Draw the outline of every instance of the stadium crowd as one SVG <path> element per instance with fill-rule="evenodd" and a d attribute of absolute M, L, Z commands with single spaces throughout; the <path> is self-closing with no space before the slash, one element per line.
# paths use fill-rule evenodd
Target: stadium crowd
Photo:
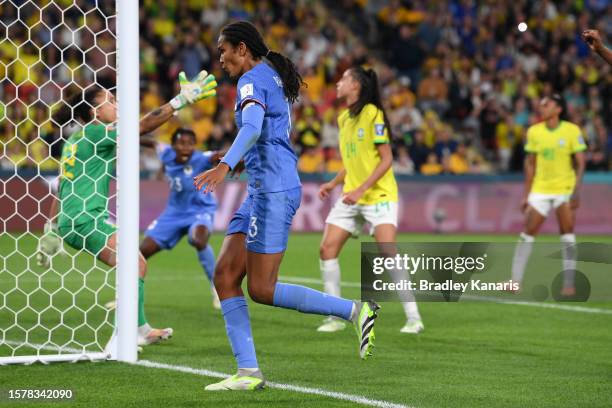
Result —
<path fill-rule="evenodd" d="M 537 107 L 540 97 L 559 92 L 567 101 L 567 119 L 581 126 L 588 145 L 587 171 L 610 171 L 612 147 L 611 68 L 588 50 L 579 35 L 586 27 L 597 27 L 605 38 L 612 39 L 612 6 L 606 0 L 560 1 L 501 0 L 497 1 L 379 1 L 375 0 L 313 1 L 268 0 L 260 1 L 213 0 L 200 1 L 143 0 L 140 10 L 141 108 L 145 113 L 177 93 L 176 76 L 183 69 L 190 78 L 205 68 L 219 78 L 218 97 L 186 110 L 153 135 L 165 142 L 178 124 L 187 124 L 195 130 L 200 148 L 214 150 L 227 148 L 236 134 L 233 119 L 235 88 L 222 72 L 216 54 L 216 41 L 220 28 L 231 20 L 248 19 L 264 29 L 266 43 L 296 60 L 307 85 L 299 102 L 294 105 L 292 141 L 300 157 L 298 165 L 302 173 L 336 172 L 340 167 L 336 119 L 340 106 L 335 99 L 335 84 L 346 68 L 354 64 L 367 64 L 378 71 L 393 136 L 394 168 L 397 174 L 484 174 L 522 171 L 524 134 L 528 126 L 538 121 Z M 61 136 L 49 119 L 49 112 L 61 97 L 94 81 L 111 88 L 115 86 L 113 11 L 101 1 L 97 10 L 91 0 L 55 0 L 68 8 L 63 11 L 47 1 L 28 3 L 18 11 L 10 2 L 0 5 L 0 18 L 11 40 L 0 42 L 1 77 L 0 132 L 3 149 L 0 167 L 41 165 L 41 170 L 57 170 Z M 155 175 L 160 165 L 153 151 L 143 150 L 141 168 Z M 527 32 L 518 31 L 517 24 L 523 21 L 529 26 Z M 71 33 L 68 27 L 80 27 Z"/>

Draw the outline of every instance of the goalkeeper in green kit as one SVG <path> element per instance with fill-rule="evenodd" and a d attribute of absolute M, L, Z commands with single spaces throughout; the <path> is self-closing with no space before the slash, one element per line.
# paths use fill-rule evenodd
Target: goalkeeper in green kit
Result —
<path fill-rule="evenodd" d="M 78 250 L 85 249 L 107 265 L 116 266 L 116 227 L 108 221 L 108 213 L 107 208 L 110 182 L 115 166 L 117 135 L 115 127 L 117 118 L 117 108 L 113 94 L 106 90 L 93 85 L 82 92 L 75 95 L 54 116 L 55 122 L 63 125 L 71 119 L 77 120 L 82 127 L 69 136 L 63 146 L 59 187 L 59 210 L 57 218 L 57 232 L 68 245 Z M 140 120 L 140 135 L 145 134 L 154 130 L 170 119 L 174 112 L 190 104 L 216 95 L 216 82 L 214 76 L 202 71 L 193 81 L 187 80 L 183 72 L 179 76 L 181 92 L 169 102 L 149 113 Z M 146 272 L 146 261 L 140 254 L 139 267 L 138 332 L 138 345 L 152 344 L 170 338 L 174 332 L 171 328 L 161 329 L 152 328 L 146 321 L 144 309 L 144 279 Z M 41 240 L 39 248 L 43 257 L 51 257 L 60 247 L 57 238 L 46 229 L 46 233 Z"/>

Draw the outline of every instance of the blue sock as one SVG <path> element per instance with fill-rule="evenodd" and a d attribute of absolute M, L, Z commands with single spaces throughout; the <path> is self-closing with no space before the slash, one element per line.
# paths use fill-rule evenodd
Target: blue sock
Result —
<path fill-rule="evenodd" d="M 307 313 L 325 315 L 331 315 L 339 317 L 346 320 L 350 320 L 353 305 L 352 301 L 323 293 L 307 287 L 292 284 L 276 283 L 273 301 L 274 306 L 297 310 L 303 313 Z"/>
<path fill-rule="evenodd" d="M 203 268 L 208 278 L 211 283 L 213 282 L 213 277 L 215 266 L 215 259 L 214 252 L 211 246 L 207 245 L 203 250 L 198 251 L 198 257 L 199 261 Z"/>
<path fill-rule="evenodd" d="M 252 336 L 247 304 L 244 295 L 230 298 L 221 301 L 221 308 L 225 321 L 227 334 L 230 341 L 231 347 L 238 364 L 238 368 L 258 368 L 254 344 Z"/>

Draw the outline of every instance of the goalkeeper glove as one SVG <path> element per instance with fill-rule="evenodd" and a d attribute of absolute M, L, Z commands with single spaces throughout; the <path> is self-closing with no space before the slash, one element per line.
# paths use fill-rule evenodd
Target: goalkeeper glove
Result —
<path fill-rule="evenodd" d="M 62 245 L 61 238 L 57 234 L 57 225 L 51 222 L 45 223 L 44 234 L 39 241 L 36 257 L 38 265 L 48 268 L 50 265 L 52 257 L 62 250 Z"/>
<path fill-rule="evenodd" d="M 180 72 L 178 77 L 180 86 L 180 93 L 170 101 L 171 106 L 176 110 L 179 110 L 188 105 L 204 99 L 212 97 L 216 95 L 216 91 L 217 83 L 213 74 L 208 74 L 206 70 L 202 70 L 193 81 L 189 81 L 184 72 Z"/>

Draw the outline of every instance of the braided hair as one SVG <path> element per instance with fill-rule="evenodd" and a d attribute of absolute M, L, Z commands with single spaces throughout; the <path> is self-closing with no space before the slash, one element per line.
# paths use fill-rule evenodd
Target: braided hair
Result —
<path fill-rule="evenodd" d="M 231 43 L 235 47 L 243 42 L 256 60 L 266 57 L 271 63 L 280 76 L 282 81 L 285 95 L 291 103 L 295 102 L 299 96 L 299 89 L 304 83 L 302 78 L 293 62 L 287 57 L 280 53 L 270 50 L 265 43 L 261 35 L 257 29 L 252 23 L 245 21 L 239 21 L 227 25 L 222 29 L 221 34 L 227 42 Z"/>

